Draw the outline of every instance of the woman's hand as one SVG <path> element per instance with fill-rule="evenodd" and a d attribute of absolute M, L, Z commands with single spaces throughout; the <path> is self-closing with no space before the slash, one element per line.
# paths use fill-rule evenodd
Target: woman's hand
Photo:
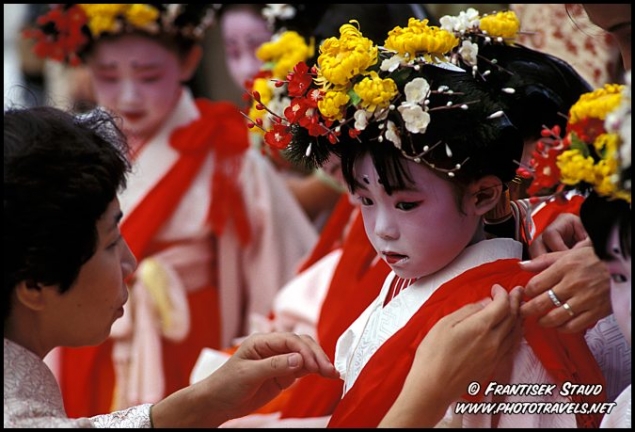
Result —
<path fill-rule="evenodd" d="M 529 261 L 521 262 L 521 269 L 537 273 L 526 285 L 524 293 L 532 299 L 521 306 L 521 315 L 525 317 L 536 315 L 540 316 L 538 323 L 545 327 L 554 327 L 564 332 L 570 333 L 579 332 L 591 327 L 600 319 L 612 314 L 610 298 L 610 275 L 606 267 L 596 255 L 589 241 L 585 240 L 568 250 L 546 253 Z"/>
<path fill-rule="evenodd" d="M 317 342 L 309 336 L 283 332 L 263 334 L 255 334 L 248 337 L 242 342 L 238 349 L 219 369 L 203 380 L 168 397 L 154 406 L 152 410 L 152 420 L 155 427 L 165 426 L 176 427 L 192 426 L 197 427 L 216 427 L 228 420 L 246 415 L 268 402 L 294 383 L 296 379 L 310 373 L 316 373 L 329 378 L 338 378 L 339 374 Z"/>

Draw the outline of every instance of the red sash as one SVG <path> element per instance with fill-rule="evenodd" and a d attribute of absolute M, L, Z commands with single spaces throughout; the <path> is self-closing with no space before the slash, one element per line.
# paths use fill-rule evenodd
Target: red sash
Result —
<path fill-rule="evenodd" d="M 503 259 L 467 271 L 443 285 L 426 301 L 405 326 L 383 344 L 362 370 L 355 383 L 338 404 L 327 427 L 376 427 L 394 402 L 400 391 L 406 376 L 412 364 L 416 349 L 420 342 L 439 319 L 469 303 L 475 302 L 489 295 L 493 284 L 498 283 L 509 290 L 518 285 L 524 286 L 533 274 L 519 270 L 517 259 Z M 525 321 L 525 337 L 543 365 L 559 385 L 568 380 L 573 383 L 604 384 L 604 378 L 581 333 L 574 335 L 565 335 L 555 330 L 538 327 L 536 320 Z M 578 426 L 599 426 L 602 415 L 577 415 Z M 599 396 L 585 397 L 586 402 L 605 401 L 605 392 Z"/>
<path fill-rule="evenodd" d="M 244 120 L 236 107 L 226 102 L 213 102 L 198 98 L 195 103 L 201 114 L 199 119 L 174 131 L 170 137 L 170 145 L 181 153 L 178 160 L 166 175 L 156 185 L 130 215 L 126 217 L 121 226 L 122 235 L 127 241 L 132 251 L 138 259 L 145 258 L 148 246 L 156 233 L 173 213 L 199 171 L 208 154 L 213 150 L 215 154 L 215 167 L 212 180 L 212 201 L 210 205 L 209 218 L 213 231 L 217 236 L 222 233 L 227 220 L 232 216 L 237 228 L 239 238 L 243 244 L 249 241 L 250 229 L 238 180 L 242 161 L 242 156 L 248 147 L 247 129 Z"/>
<path fill-rule="evenodd" d="M 390 268 L 383 260 L 379 259 L 375 262 L 376 253 L 366 235 L 361 214 L 359 212 L 354 221 L 343 245 L 343 253 L 339 261 L 323 304 L 317 326 L 317 334 L 321 347 L 333 361 L 337 339 L 378 295 Z M 301 418 L 327 416 L 331 414 L 342 397 L 342 380 L 323 378 L 315 373 L 302 378 L 290 388 L 291 394 L 281 412 L 281 418 Z"/>

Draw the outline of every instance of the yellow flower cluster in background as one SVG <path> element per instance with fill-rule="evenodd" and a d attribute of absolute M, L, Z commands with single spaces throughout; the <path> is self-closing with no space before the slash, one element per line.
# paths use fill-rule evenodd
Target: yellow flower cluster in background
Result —
<path fill-rule="evenodd" d="M 87 25 L 91 33 L 95 37 L 100 37 L 103 32 L 116 33 L 120 31 L 121 23 L 118 18 L 123 17 L 128 23 L 137 28 L 152 32 L 159 30 L 156 22 L 159 17 L 160 13 L 158 9 L 148 4 L 79 4 L 86 14 L 88 20 Z"/>
<path fill-rule="evenodd" d="M 583 183 L 587 184 L 594 188 L 598 194 L 624 200 L 630 201 L 630 191 L 626 191 L 621 188 L 617 180 L 620 167 L 619 152 L 622 139 L 616 132 L 606 132 L 605 121 L 608 115 L 615 110 L 621 103 L 624 85 L 608 84 L 602 88 L 582 95 L 579 100 L 570 110 L 565 142 L 569 147 L 557 156 L 556 163 L 560 171 L 560 179 L 563 184 L 573 186 Z"/>
<path fill-rule="evenodd" d="M 501 37 L 507 39 L 515 38 L 520 29 L 520 21 L 514 11 L 505 11 L 483 16 L 480 20 L 480 29 L 485 32 L 490 36 L 496 38 Z"/>
<path fill-rule="evenodd" d="M 263 43 L 256 51 L 256 56 L 265 64 L 263 70 L 271 70 L 273 79 L 285 79 L 287 75 L 293 68 L 298 63 L 306 60 L 314 55 L 315 45 L 313 38 L 308 44 L 304 38 L 298 33 L 294 31 L 285 31 L 271 41 Z"/>

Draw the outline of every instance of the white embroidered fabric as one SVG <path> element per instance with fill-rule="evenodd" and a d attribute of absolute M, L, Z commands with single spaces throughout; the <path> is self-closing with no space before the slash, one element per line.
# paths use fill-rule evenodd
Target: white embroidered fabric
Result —
<path fill-rule="evenodd" d="M 606 383 L 607 401 L 613 401 L 627 387 L 631 385 L 631 347 L 618 326 L 614 315 L 610 315 L 601 320 L 585 334 L 585 338 L 589 347 L 597 361 L 606 379 Z"/>
<path fill-rule="evenodd" d="M 615 401 L 617 405 L 610 413 L 606 413 L 599 428 L 631 428 L 631 413 L 632 409 L 631 390 L 630 384 L 618 397 Z"/>
<path fill-rule="evenodd" d="M 141 405 L 113 413 L 87 418 L 69 419 L 66 414 L 60 390 L 53 373 L 37 355 L 5 338 L 4 343 L 4 428 L 85 428 L 100 427 L 137 428 L 150 428 L 150 404 Z"/>

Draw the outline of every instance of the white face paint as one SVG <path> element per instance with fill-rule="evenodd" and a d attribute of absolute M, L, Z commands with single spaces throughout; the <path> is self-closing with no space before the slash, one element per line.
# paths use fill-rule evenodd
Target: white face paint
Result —
<path fill-rule="evenodd" d="M 393 191 L 393 195 L 388 195 L 379 181 L 379 177 L 369 155 L 365 155 L 355 162 L 355 174 L 358 185 L 354 197 L 360 201 L 366 233 L 375 249 L 397 275 L 404 278 L 419 278 L 433 273 L 443 268 L 453 261 L 471 241 L 480 221 L 480 216 L 474 212 L 465 198 L 464 210 L 467 214 L 461 213 L 457 205 L 454 189 L 449 181 L 441 179 L 425 166 L 404 159 L 413 181 L 406 189 Z"/>
<path fill-rule="evenodd" d="M 246 81 L 253 79 L 254 75 L 259 72 L 263 62 L 256 56 L 256 52 L 260 45 L 271 40 L 272 31 L 268 29 L 266 21 L 259 11 L 250 5 L 239 5 L 228 7 L 221 16 L 220 25 L 226 59 L 227 68 L 230 76 L 237 87 L 244 90 Z"/>
<path fill-rule="evenodd" d="M 176 51 L 166 48 L 157 41 L 145 36 L 131 34 L 120 36 L 111 40 L 105 39 L 98 42 L 88 60 L 88 66 L 91 73 L 96 98 L 98 103 L 112 111 L 123 119 L 123 128 L 129 138 L 134 138 L 143 142 L 152 138 L 165 123 L 177 103 L 182 90 L 183 70 L 181 59 Z"/>
<path fill-rule="evenodd" d="M 613 312 L 619 327 L 629 344 L 631 344 L 631 291 L 632 287 L 631 278 L 631 256 L 624 257 L 621 248 L 619 238 L 619 228 L 616 224 L 612 229 L 609 238 L 607 247 L 610 255 L 612 257 L 610 261 L 605 261 L 611 276 L 611 300 Z"/>

